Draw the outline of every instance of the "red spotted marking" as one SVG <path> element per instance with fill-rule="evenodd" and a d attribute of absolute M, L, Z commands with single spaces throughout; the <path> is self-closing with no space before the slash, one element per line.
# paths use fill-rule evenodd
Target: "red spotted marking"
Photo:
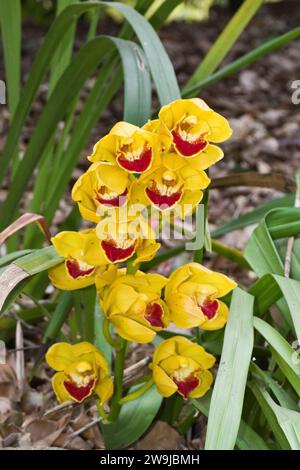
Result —
<path fill-rule="evenodd" d="M 64 384 L 65 387 L 70 396 L 76 400 L 76 401 L 80 402 L 86 398 L 88 396 L 89 396 L 90 392 L 94 385 L 95 381 L 93 378 L 87 385 L 82 387 L 78 387 L 74 382 L 69 382 L 65 381 Z"/>
<path fill-rule="evenodd" d="M 65 264 L 69 275 L 74 279 L 79 279 L 77 278 L 89 276 L 95 271 L 95 267 L 91 267 L 85 270 L 80 268 L 79 262 L 75 259 L 67 259 Z"/>
<path fill-rule="evenodd" d="M 187 399 L 189 395 L 190 392 L 196 388 L 199 384 L 199 379 L 193 375 L 188 376 L 185 380 L 178 380 L 175 378 L 173 378 L 174 383 L 176 384 L 178 388 L 178 392 L 182 394 L 185 399 Z"/>
<path fill-rule="evenodd" d="M 152 161 L 152 149 L 145 149 L 138 158 L 133 160 L 129 160 L 121 154 L 117 157 L 117 161 L 120 166 L 127 171 L 137 173 L 142 173 L 149 169 L 150 166 Z"/>
<path fill-rule="evenodd" d="M 157 303 L 150 303 L 152 304 L 148 304 L 146 310 L 144 318 L 149 322 L 151 326 L 156 327 L 163 328 L 164 326 L 162 319 L 164 313 L 163 309 L 161 305 Z"/>
<path fill-rule="evenodd" d="M 214 318 L 217 313 L 219 306 L 219 304 L 217 300 L 206 300 L 200 307 L 204 315 L 210 320 Z"/>
<path fill-rule="evenodd" d="M 172 207 L 181 199 L 182 193 L 181 191 L 173 193 L 173 194 L 169 196 L 166 195 L 162 195 L 159 193 L 150 189 L 151 188 L 146 188 L 146 193 L 151 202 L 156 206 L 161 209 L 167 209 Z"/>
<path fill-rule="evenodd" d="M 115 197 L 116 198 L 108 199 L 102 198 L 99 192 L 97 192 L 96 199 L 99 203 L 109 207 L 111 206 L 114 207 L 120 207 L 124 205 L 126 201 L 126 196 L 128 192 L 127 187 L 124 192 L 121 194 Z"/>
<path fill-rule="evenodd" d="M 101 245 L 105 253 L 105 254 L 109 261 L 113 263 L 123 261 L 131 257 L 133 254 L 135 250 L 135 244 L 132 245 L 127 248 L 120 248 L 115 245 L 113 241 L 102 240 Z"/>
<path fill-rule="evenodd" d="M 208 143 L 206 140 L 201 138 L 193 142 L 190 142 L 183 139 L 181 137 L 177 132 L 173 131 L 172 130 L 173 141 L 176 148 L 179 152 L 182 155 L 186 157 L 194 156 L 203 150 L 207 147 Z"/>

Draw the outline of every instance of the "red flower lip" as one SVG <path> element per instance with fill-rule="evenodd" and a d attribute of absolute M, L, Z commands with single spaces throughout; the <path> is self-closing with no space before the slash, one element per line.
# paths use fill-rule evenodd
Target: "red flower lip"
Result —
<path fill-rule="evenodd" d="M 68 273 L 73 279 L 77 279 L 81 277 L 89 276 L 90 275 L 94 272 L 95 268 L 96 267 L 91 267 L 87 269 L 81 269 L 79 263 L 76 259 L 67 259 L 65 264 Z"/>
<path fill-rule="evenodd" d="M 64 381 L 64 385 L 68 393 L 79 402 L 80 402 L 89 395 L 90 392 L 94 385 L 95 381 L 93 378 L 87 385 L 82 387 L 78 387 L 74 382 L 70 382 Z"/>
<path fill-rule="evenodd" d="M 200 307 L 204 315 L 210 320 L 214 318 L 217 313 L 218 307 L 219 309 L 219 304 L 217 300 L 206 300 Z"/>
<path fill-rule="evenodd" d="M 142 173 L 149 169 L 150 166 L 152 161 L 152 149 L 150 148 L 151 149 L 146 149 L 140 154 L 139 158 L 133 160 L 129 160 L 121 154 L 121 155 L 117 156 L 117 161 L 120 166 L 127 171 L 137 173 Z"/>
<path fill-rule="evenodd" d="M 172 207 L 181 199 L 182 193 L 181 191 L 176 192 L 169 196 L 165 195 L 161 195 L 161 194 L 148 188 L 145 189 L 146 193 L 151 202 L 157 207 L 162 210 L 164 210 L 168 209 Z"/>
<path fill-rule="evenodd" d="M 172 130 L 173 142 L 176 148 L 180 153 L 182 155 L 186 157 L 190 157 L 196 155 L 207 147 L 208 143 L 205 139 L 201 138 L 193 142 L 190 142 L 183 139 L 181 137 L 177 132 L 173 131 Z"/>
<path fill-rule="evenodd" d="M 105 253 L 105 254 L 109 261 L 113 263 L 116 262 L 124 261 L 132 256 L 135 250 L 135 244 L 132 245 L 126 248 L 121 248 L 116 246 L 113 241 L 102 240 L 101 245 Z"/>
<path fill-rule="evenodd" d="M 178 380 L 175 378 L 173 378 L 174 383 L 178 386 L 178 390 L 184 397 L 186 400 L 188 397 L 190 392 L 194 389 L 199 385 L 199 379 L 193 375 L 188 376 L 185 380 Z"/>
<path fill-rule="evenodd" d="M 160 304 L 153 302 L 155 303 L 148 304 L 146 310 L 144 318 L 149 322 L 151 326 L 163 328 L 164 324 L 162 320 L 162 317 L 164 313 L 162 306 Z"/>
<path fill-rule="evenodd" d="M 116 197 L 111 199 L 107 199 L 103 198 L 97 193 L 96 199 L 99 203 L 109 207 L 111 206 L 114 207 L 120 207 L 124 205 L 126 201 L 126 196 L 128 192 L 127 187 L 124 192 Z"/>

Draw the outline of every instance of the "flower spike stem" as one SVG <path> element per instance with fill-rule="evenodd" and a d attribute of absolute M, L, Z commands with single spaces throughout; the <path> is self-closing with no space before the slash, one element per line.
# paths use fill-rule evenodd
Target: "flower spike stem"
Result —
<path fill-rule="evenodd" d="M 151 376 L 143 385 L 133 392 L 129 394 L 125 397 L 120 400 L 119 403 L 119 404 L 123 404 L 137 399 L 143 395 L 146 391 L 150 389 L 154 382 Z"/>
<path fill-rule="evenodd" d="M 103 327 L 103 334 L 105 338 L 108 343 L 109 344 L 117 350 L 120 348 L 120 341 L 113 338 L 110 331 L 110 323 L 108 319 L 106 318 L 104 318 L 103 324 L 102 329 Z"/>
<path fill-rule="evenodd" d="M 193 331 L 195 332 L 195 337 L 196 341 L 200 346 L 201 344 L 201 333 L 199 328 L 197 326 Z"/>
<path fill-rule="evenodd" d="M 119 415 L 121 408 L 120 400 L 122 399 L 122 392 L 124 369 L 124 365 L 125 357 L 127 346 L 127 341 L 121 338 L 120 339 L 120 344 L 121 344 L 120 348 L 116 350 L 115 366 L 114 383 L 114 395 L 111 404 L 111 410 L 109 414 L 109 421 L 116 421 Z"/>
<path fill-rule="evenodd" d="M 97 404 L 96 402 L 98 412 L 100 417 L 101 417 L 104 423 L 108 423 L 108 416 L 105 412 L 104 409 L 99 400 L 97 400 Z"/>
<path fill-rule="evenodd" d="M 208 205 L 209 193 L 209 189 L 205 189 L 204 195 L 202 203 L 204 206 L 204 233 L 206 233 L 206 231 L 208 223 L 207 219 Z M 194 261 L 199 263 L 202 264 L 204 258 L 205 252 L 205 241 L 203 245 L 200 249 L 194 251 Z"/>
<path fill-rule="evenodd" d="M 134 275 L 138 270 L 139 268 L 139 264 L 134 265 L 134 259 L 132 260 L 127 262 L 126 273 L 126 274 L 130 274 Z"/>

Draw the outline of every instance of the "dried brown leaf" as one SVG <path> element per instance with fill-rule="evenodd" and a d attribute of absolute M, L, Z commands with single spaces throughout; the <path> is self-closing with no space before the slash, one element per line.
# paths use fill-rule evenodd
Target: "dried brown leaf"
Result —
<path fill-rule="evenodd" d="M 151 428 L 149 432 L 138 442 L 136 448 L 142 450 L 174 450 L 178 449 L 183 440 L 182 436 L 173 428 L 165 422 L 161 421 L 157 421 Z"/>
<path fill-rule="evenodd" d="M 57 423 L 53 421 L 41 418 L 33 418 L 30 423 L 26 425 L 25 430 L 31 434 L 31 440 L 34 445 L 38 441 L 42 440 L 51 434 L 58 430 L 58 423 Z"/>
<path fill-rule="evenodd" d="M 0 364 L 0 396 L 8 398 L 12 400 L 17 400 L 18 398 L 18 389 L 17 378 L 15 372 L 11 366 L 7 364 Z"/>
<path fill-rule="evenodd" d="M 36 222 L 49 242 L 51 238 L 51 234 L 48 227 L 46 219 L 42 216 L 37 214 L 29 213 L 25 213 L 3 231 L 0 234 L 0 247 L 10 236 L 26 226 L 32 223 Z"/>

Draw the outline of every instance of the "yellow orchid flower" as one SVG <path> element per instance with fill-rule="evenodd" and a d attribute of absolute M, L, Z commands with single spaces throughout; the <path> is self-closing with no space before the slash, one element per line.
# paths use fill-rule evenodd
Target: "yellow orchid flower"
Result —
<path fill-rule="evenodd" d="M 117 166 L 106 162 L 97 162 L 92 165 L 77 181 L 74 186 L 72 192 L 72 198 L 78 205 L 81 214 L 84 219 L 97 223 L 106 212 L 122 206 L 127 203 L 129 195 L 130 185 L 129 174 Z"/>
<path fill-rule="evenodd" d="M 150 367 L 153 373 L 153 379 L 157 387 L 160 394 L 166 398 L 177 392 L 185 399 L 202 397 L 209 389 L 213 381 L 213 375 L 207 370 L 214 366 L 215 359 L 212 355 L 206 352 L 204 348 L 181 336 L 175 336 L 160 343 L 155 352 L 153 357 L 153 361 Z"/>
<path fill-rule="evenodd" d="M 132 201 L 147 205 L 151 204 L 160 211 L 166 211 L 176 207 L 178 213 L 182 218 L 191 213 L 201 200 L 203 196 L 203 190 L 210 184 L 210 180 L 204 171 L 200 171 L 192 167 L 187 160 L 181 158 L 175 153 L 168 153 L 161 156 L 162 163 L 159 167 L 143 175 L 133 183 L 132 190 Z"/>
<path fill-rule="evenodd" d="M 197 263 L 189 263 L 175 270 L 171 275 L 165 290 L 165 300 L 170 310 L 171 318 L 175 325 L 181 328 L 199 327 L 205 330 L 214 330 L 222 328 L 226 323 L 228 316 L 228 308 L 219 298 L 224 296 L 234 289 L 238 284 L 221 273 L 214 272 Z"/>
<path fill-rule="evenodd" d="M 73 345 L 62 342 L 53 345 L 49 348 L 46 354 L 46 360 L 49 366 L 57 371 L 52 379 L 52 385 L 58 401 L 61 403 L 70 400 L 81 403 L 85 399 L 95 393 L 99 398 L 102 406 L 112 396 L 113 390 L 113 381 L 109 374 L 109 367 L 101 352 L 93 345 L 87 342 L 83 342 Z"/>
<path fill-rule="evenodd" d="M 118 122 L 106 136 L 96 143 L 92 155 L 88 157 L 90 161 L 95 162 L 102 161 L 106 161 L 116 165 L 130 173 L 142 173 L 150 169 L 153 163 L 154 159 L 159 158 L 159 146 L 160 139 L 156 134 L 140 128 L 126 122 Z"/>
<path fill-rule="evenodd" d="M 154 119 L 156 120 L 149 120 L 143 127 L 144 130 L 148 131 L 157 135 L 158 137 L 159 148 L 160 154 L 162 154 L 169 150 L 172 144 L 173 139 L 168 129 L 163 123 L 163 122 L 158 119 Z"/>
<path fill-rule="evenodd" d="M 130 216 L 128 212 L 121 210 L 115 210 L 111 216 L 105 218 L 99 222 L 96 228 L 97 235 L 100 240 L 100 245 L 103 255 L 109 263 L 116 263 L 125 261 L 135 255 L 134 265 L 145 261 L 149 261 L 153 258 L 161 245 L 155 241 L 155 234 L 153 230 L 146 220 L 140 215 Z"/>
<path fill-rule="evenodd" d="M 54 237 L 51 240 L 58 253 L 65 258 L 64 262 L 52 268 L 48 272 L 49 278 L 54 286 L 63 290 L 75 290 L 94 284 L 95 275 L 106 270 L 108 263 L 102 252 L 99 240 L 96 235 L 95 229 L 89 229 L 81 232 L 65 231 L 59 233 Z"/>
<path fill-rule="evenodd" d="M 172 138 L 174 150 L 178 155 L 188 158 L 193 157 L 198 159 L 193 162 L 199 170 L 204 170 L 223 158 L 223 153 L 221 149 L 211 143 L 218 143 L 226 140 L 231 136 L 232 131 L 227 120 L 222 116 L 214 111 L 202 100 L 198 98 L 177 100 L 167 105 L 162 107 L 159 113 L 159 119 L 168 130 Z"/>
<path fill-rule="evenodd" d="M 161 298 L 161 292 L 167 281 L 163 276 L 156 274 L 146 274 L 140 271 L 133 275 L 125 274 L 121 271 L 117 275 L 115 280 L 107 287 L 103 294 L 103 282 L 101 277 L 96 278 L 96 285 L 99 296 L 101 307 L 104 314 L 113 324 L 119 336 L 127 340 L 142 343 L 147 343 L 152 341 L 158 331 L 169 325 L 169 316 L 168 309 L 165 303 Z"/>

